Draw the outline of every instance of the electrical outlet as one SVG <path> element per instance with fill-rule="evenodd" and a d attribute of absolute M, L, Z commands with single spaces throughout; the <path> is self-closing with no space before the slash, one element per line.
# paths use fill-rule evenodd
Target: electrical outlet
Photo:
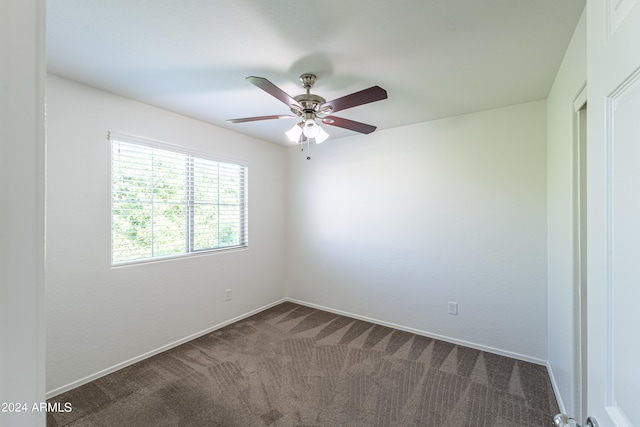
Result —
<path fill-rule="evenodd" d="M 449 301 L 448 304 L 448 314 L 454 315 L 458 315 L 458 306 L 457 302 Z"/>
<path fill-rule="evenodd" d="M 225 301 L 230 301 L 231 299 L 231 289 L 227 289 L 226 291 L 225 289 Z"/>

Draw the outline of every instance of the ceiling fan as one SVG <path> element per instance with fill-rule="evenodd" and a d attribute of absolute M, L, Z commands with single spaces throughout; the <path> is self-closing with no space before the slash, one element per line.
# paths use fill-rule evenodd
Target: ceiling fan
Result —
<path fill-rule="evenodd" d="M 301 143 L 312 137 L 317 144 L 326 140 L 329 136 L 319 125 L 316 120 L 320 120 L 323 124 L 340 127 L 364 134 L 368 134 L 376 130 L 376 126 L 334 116 L 328 114 L 387 98 L 387 91 L 378 86 L 374 86 L 327 102 L 323 97 L 311 93 L 310 91 L 317 79 L 314 74 L 306 73 L 299 76 L 306 93 L 292 97 L 265 78 L 252 76 L 245 78 L 251 83 L 273 96 L 288 106 L 294 115 L 274 115 L 232 119 L 226 121 L 230 123 L 240 123 L 274 119 L 297 118 L 301 120 L 285 133 L 293 143 Z"/>

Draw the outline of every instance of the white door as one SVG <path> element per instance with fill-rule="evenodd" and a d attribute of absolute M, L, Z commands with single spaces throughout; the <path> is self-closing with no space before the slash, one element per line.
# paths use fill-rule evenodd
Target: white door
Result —
<path fill-rule="evenodd" d="M 587 152 L 587 241 L 588 285 L 587 338 L 588 342 L 587 413 L 596 419 L 601 427 L 640 427 L 640 0 L 587 0 L 588 123 Z"/>

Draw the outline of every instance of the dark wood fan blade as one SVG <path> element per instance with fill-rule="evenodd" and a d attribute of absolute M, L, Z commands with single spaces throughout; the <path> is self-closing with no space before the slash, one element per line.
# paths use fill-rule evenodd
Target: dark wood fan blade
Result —
<path fill-rule="evenodd" d="M 357 106 L 385 99 L 387 98 L 387 91 L 378 86 L 374 86 L 367 89 L 362 90 L 331 101 L 329 101 L 320 106 L 320 110 L 326 106 L 330 106 L 332 107 L 331 111 L 332 113 Z"/>
<path fill-rule="evenodd" d="M 328 116 L 323 119 L 323 123 L 325 124 L 339 127 L 365 134 L 371 133 L 376 130 L 376 126 L 374 126 L 359 122 L 351 120 L 333 116 Z"/>
<path fill-rule="evenodd" d="M 295 107 L 298 109 L 302 109 L 302 106 L 294 99 L 275 85 L 268 80 L 262 77 L 248 76 L 246 80 L 268 93 L 287 105 L 291 108 Z"/>
<path fill-rule="evenodd" d="M 296 116 L 288 115 L 271 115 L 267 116 L 261 116 L 242 118 L 235 119 L 231 119 L 225 120 L 229 123 L 240 123 L 256 121 L 276 119 L 281 119 L 296 118 Z"/>

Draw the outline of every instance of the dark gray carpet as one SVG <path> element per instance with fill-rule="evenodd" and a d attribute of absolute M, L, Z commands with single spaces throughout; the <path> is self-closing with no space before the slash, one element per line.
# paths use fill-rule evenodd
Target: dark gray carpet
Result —
<path fill-rule="evenodd" d="M 559 411 L 545 367 L 286 302 L 202 337 L 50 399 L 50 403 L 71 403 L 73 410 L 67 413 L 48 413 L 48 426 L 314 426 L 423 426 L 472 427 L 543 426 L 552 425 L 552 417 Z"/>

